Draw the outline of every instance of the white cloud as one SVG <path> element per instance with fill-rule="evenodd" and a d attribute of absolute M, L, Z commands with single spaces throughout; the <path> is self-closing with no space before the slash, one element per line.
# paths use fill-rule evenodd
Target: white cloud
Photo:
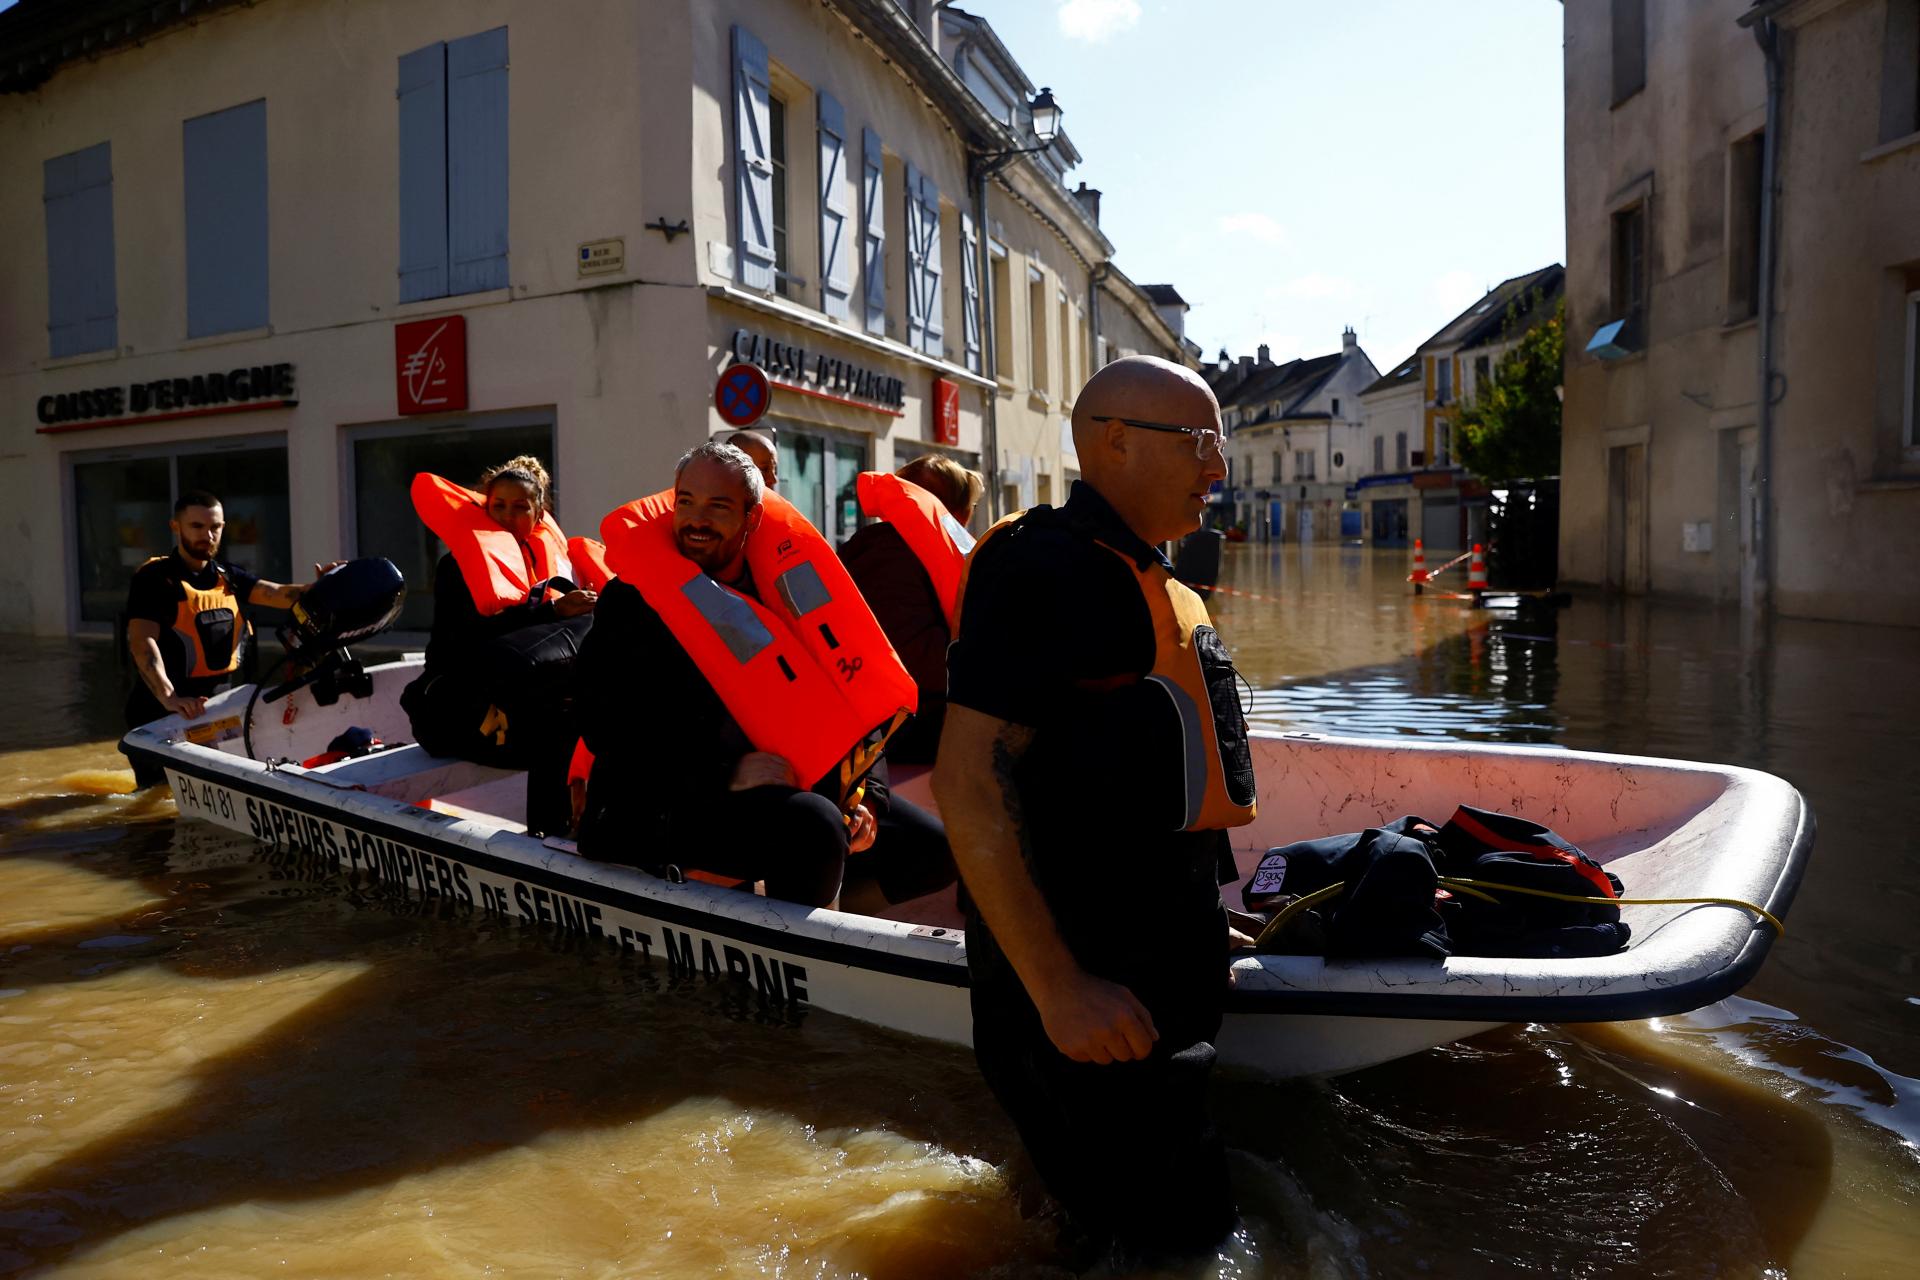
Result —
<path fill-rule="evenodd" d="M 1270 216 L 1260 212 L 1248 211 L 1225 215 L 1220 220 L 1220 230 L 1226 234 L 1247 236 L 1265 243 L 1278 245 L 1285 243 L 1289 238 L 1285 229 Z"/>
<path fill-rule="evenodd" d="M 1484 295 L 1485 290 L 1480 280 L 1465 270 L 1455 270 L 1436 278 L 1431 285 L 1432 295 L 1436 303 L 1454 313 L 1464 310 L 1468 305 Z"/>
<path fill-rule="evenodd" d="M 1355 291 L 1354 282 L 1344 277 L 1315 272 L 1294 279 L 1269 291 L 1271 296 L 1293 299 L 1314 300 L 1336 300 L 1351 297 Z"/>
<path fill-rule="evenodd" d="M 1141 8 L 1137 0 L 1059 0 L 1058 23 L 1061 33 L 1069 38 L 1098 43 L 1135 26 L 1141 15 Z"/>

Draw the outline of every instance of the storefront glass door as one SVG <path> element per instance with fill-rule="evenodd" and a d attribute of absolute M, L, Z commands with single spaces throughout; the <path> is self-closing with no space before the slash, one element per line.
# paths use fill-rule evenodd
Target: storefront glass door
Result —
<path fill-rule="evenodd" d="M 867 467 L 868 445 L 865 439 L 782 427 L 775 432 L 779 450 L 779 492 L 837 547 L 862 524 L 857 495 L 857 475 Z"/>

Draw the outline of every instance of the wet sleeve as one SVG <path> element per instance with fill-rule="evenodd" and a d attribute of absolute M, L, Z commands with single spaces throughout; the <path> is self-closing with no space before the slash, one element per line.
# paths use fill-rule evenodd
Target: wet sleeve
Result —
<path fill-rule="evenodd" d="M 1062 557 L 1046 555 L 1042 546 L 1012 547 L 970 572 L 961 612 L 960 634 L 949 649 L 947 659 L 948 700 L 995 718 L 1032 727 L 1047 721 L 1071 691 L 1070 647 L 1073 642 L 1069 585 L 1061 569 Z"/>

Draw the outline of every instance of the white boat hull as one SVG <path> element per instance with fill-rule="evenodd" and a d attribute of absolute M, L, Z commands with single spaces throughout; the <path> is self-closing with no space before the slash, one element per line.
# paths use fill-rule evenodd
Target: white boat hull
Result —
<path fill-rule="evenodd" d="M 770 1005 L 827 1011 L 962 1045 L 971 1039 L 964 940 L 949 894 L 902 907 L 897 920 L 805 908 L 699 882 L 672 883 L 628 867 L 580 858 L 565 842 L 533 840 L 521 828 L 522 777 L 462 762 L 430 760 L 414 746 L 311 770 L 249 759 L 242 748 L 251 687 L 221 694 L 197 723 L 167 719 L 127 734 L 125 749 L 165 768 L 181 814 L 299 852 L 320 868 L 396 894 L 439 900 L 478 922 L 511 920 L 595 938 L 610 951 L 745 985 Z M 1243 876 L 1269 846 L 1371 826 L 1413 812 L 1443 821 L 1460 802 L 1517 814 L 1552 826 L 1620 875 L 1633 897 L 1710 896 L 1746 899 L 1783 914 L 1813 842 L 1812 816 L 1796 791 L 1778 778 L 1743 769 L 1535 748 L 1256 735 L 1261 819 L 1234 835 Z M 1766 954 L 1771 933 L 1736 908 L 1623 907 L 1635 941 L 1616 956 L 1574 960 L 1496 959 L 1333 961 L 1307 956 L 1247 956 L 1233 964 L 1234 988 L 1219 1045 L 1223 1065 L 1268 1077 L 1332 1074 L 1379 1063 L 1513 1021 L 1614 1020 L 1671 1014 L 1713 1003 L 1745 984 Z M 374 695 L 318 705 L 309 689 L 252 710 L 252 751 L 263 759 L 309 759 L 346 726 L 368 726 L 390 743 L 411 737 L 397 697 L 417 663 L 373 667 Z"/>

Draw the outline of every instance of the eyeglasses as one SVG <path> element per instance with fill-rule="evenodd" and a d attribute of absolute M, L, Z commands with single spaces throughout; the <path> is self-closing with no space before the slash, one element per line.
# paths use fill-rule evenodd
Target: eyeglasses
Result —
<path fill-rule="evenodd" d="M 1204 459 L 1210 455 L 1219 456 L 1223 453 L 1222 433 L 1212 428 L 1198 428 L 1130 419 L 1111 415 L 1089 415 L 1091 422 L 1118 421 L 1128 426 L 1158 432 L 1184 434 L 1194 438 L 1196 457 Z"/>

